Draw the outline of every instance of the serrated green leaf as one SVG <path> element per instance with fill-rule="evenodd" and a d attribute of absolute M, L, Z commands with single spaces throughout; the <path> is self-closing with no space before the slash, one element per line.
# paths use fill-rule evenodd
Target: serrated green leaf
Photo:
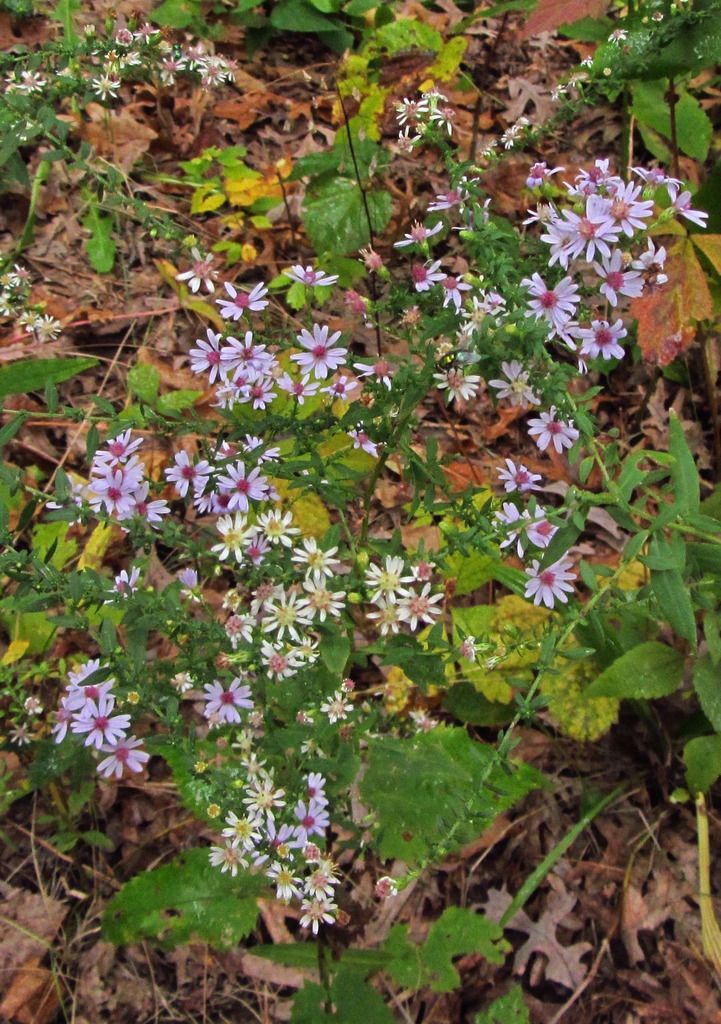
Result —
<path fill-rule="evenodd" d="M 10 394 L 22 394 L 43 389 L 49 383 L 59 383 L 79 374 L 97 365 L 97 359 L 89 357 L 79 357 L 75 358 L 41 359 L 20 360 L 0 368 L 0 399 Z"/>
<path fill-rule="evenodd" d="M 406 739 L 388 737 L 369 740 L 367 767 L 361 783 L 361 798 L 375 814 L 377 821 L 377 847 L 381 859 L 399 858 L 410 864 L 429 856 L 434 848 L 455 849 L 479 835 L 497 815 L 542 783 L 542 776 L 527 765 L 514 765 L 512 771 L 506 772 L 499 766 L 490 771 L 487 788 L 477 782 L 488 769 L 493 756 L 493 749 L 473 740 L 464 729 L 440 726 L 431 732 Z"/>
<path fill-rule="evenodd" d="M 693 672 L 693 685 L 704 713 L 716 732 L 721 734 L 721 675 L 708 654 L 695 661 Z"/>
<path fill-rule="evenodd" d="M 612 697 L 618 699 L 637 699 L 661 697 L 674 692 L 680 684 L 683 675 L 684 657 L 672 648 L 657 641 L 647 641 L 636 646 L 612 662 L 584 692 L 587 697 Z"/>
<path fill-rule="evenodd" d="M 160 375 L 158 370 L 152 365 L 145 363 L 137 363 L 128 373 L 127 381 L 130 392 L 148 404 L 153 404 L 157 397 L 160 385 Z"/>
<path fill-rule="evenodd" d="M 311 242 L 318 253 L 328 252 L 334 255 L 346 255 L 356 251 L 369 242 L 370 236 L 361 193 L 357 182 L 348 178 L 336 178 L 308 193 L 303 212 L 304 225 Z M 389 221 L 391 212 L 391 198 L 389 193 L 382 191 L 373 191 L 366 194 L 373 230 L 378 234 L 382 233 Z"/>
<path fill-rule="evenodd" d="M 661 616 L 668 621 L 675 633 L 688 641 L 694 652 L 697 646 L 697 634 L 694 610 L 688 588 L 680 571 L 676 569 L 658 571 L 651 571 L 651 586 L 659 607 Z"/>
<path fill-rule="evenodd" d="M 263 877 L 244 872 L 233 878 L 210 865 L 207 848 L 189 850 L 171 863 L 135 876 L 110 901 L 103 917 L 103 935 L 116 945 L 152 939 L 165 948 L 172 948 L 195 938 L 200 939 L 219 949 L 231 948 L 253 930 L 257 917 L 257 897 L 264 887 Z"/>

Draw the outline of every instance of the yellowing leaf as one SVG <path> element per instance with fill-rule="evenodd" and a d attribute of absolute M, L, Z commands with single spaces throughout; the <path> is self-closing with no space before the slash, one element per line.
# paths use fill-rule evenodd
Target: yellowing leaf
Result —
<path fill-rule="evenodd" d="M 282 191 L 277 177 L 266 178 L 256 174 L 238 179 L 228 177 L 224 178 L 224 187 L 229 201 L 232 205 L 248 207 L 253 205 L 258 199 L 273 198 L 282 199 Z"/>
<path fill-rule="evenodd" d="M 100 568 L 113 536 L 115 525 L 99 523 L 94 529 L 87 542 L 78 563 L 79 569 L 91 568 L 96 570 Z"/>
<path fill-rule="evenodd" d="M 13 640 L 8 647 L 0 662 L 2 665 L 11 665 L 18 661 L 23 657 L 29 646 L 29 640 Z"/>
<path fill-rule="evenodd" d="M 694 234 L 691 238 L 692 243 L 703 253 L 712 265 L 716 272 L 721 276 L 721 235 L 717 234 Z"/>

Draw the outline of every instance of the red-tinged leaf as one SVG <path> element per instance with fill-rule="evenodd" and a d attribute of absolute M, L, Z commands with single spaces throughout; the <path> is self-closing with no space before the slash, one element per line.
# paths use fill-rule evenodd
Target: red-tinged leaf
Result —
<path fill-rule="evenodd" d="M 665 270 L 669 280 L 662 288 L 645 294 L 631 303 L 629 312 L 638 322 L 638 343 L 645 360 L 663 366 L 667 365 L 690 346 L 696 331 L 695 322 L 709 318 L 712 313 L 712 299 L 705 276 L 690 240 L 686 239 L 675 248 L 666 263 Z"/>
<path fill-rule="evenodd" d="M 692 242 L 704 255 L 712 265 L 717 274 L 721 275 L 721 235 L 717 234 L 701 234 L 691 236 Z"/>
<path fill-rule="evenodd" d="M 608 6 L 607 0 L 540 0 L 522 30 L 522 37 L 526 38 L 544 32 L 553 32 L 561 25 L 571 24 L 583 18 L 596 18 L 605 14 Z"/>

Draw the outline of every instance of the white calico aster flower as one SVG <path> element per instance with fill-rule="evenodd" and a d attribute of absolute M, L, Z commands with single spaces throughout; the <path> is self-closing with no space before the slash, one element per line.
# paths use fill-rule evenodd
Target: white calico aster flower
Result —
<path fill-rule="evenodd" d="M 213 268 L 213 259 L 211 255 L 202 256 L 196 247 L 191 248 L 192 264 L 189 270 L 175 275 L 176 280 L 183 282 L 187 281 L 189 289 L 194 293 L 198 292 L 202 284 L 208 293 L 212 293 L 215 289 L 213 281 L 217 277 L 217 273 Z"/>
<path fill-rule="evenodd" d="M 283 592 L 265 604 L 263 615 L 263 631 L 276 633 L 277 640 L 282 640 L 286 633 L 296 642 L 300 642 L 302 633 L 312 620 L 312 617 L 304 603 L 300 602 L 297 594 Z"/>
<path fill-rule="evenodd" d="M 348 432 L 348 436 L 353 440 L 353 449 L 361 449 L 374 458 L 379 458 L 379 453 L 378 444 L 372 441 L 364 429 L 362 423 Z"/>
<path fill-rule="evenodd" d="M 334 557 L 338 550 L 337 546 L 326 550 L 320 549 L 314 537 L 303 538 L 302 547 L 294 548 L 291 561 L 301 568 L 305 567 L 306 577 L 311 577 L 319 584 L 323 583 L 325 578 L 332 578 L 341 564 L 339 560 Z"/>
<path fill-rule="evenodd" d="M 328 615 L 336 618 L 341 615 L 345 607 L 346 591 L 329 591 L 326 587 L 324 582 L 319 583 L 312 579 L 305 579 L 302 585 L 307 595 L 301 598 L 299 605 L 307 614 L 311 620 L 317 615 L 321 622 L 325 622 Z"/>
<path fill-rule="evenodd" d="M 310 266 L 295 265 L 289 271 L 285 271 L 285 275 L 295 282 L 302 284 L 308 287 L 328 287 L 336 283 L 338 279 L 338 275 L 327 275 L 321 271 L 316 271 Z"/>
<path fill-rule="evenodd" d="M 413 264 L 411 268 L 411 275 L 416 291 L 421 292 L 428 291 L 435 283 L 445 280 L 446 276 L 445 272 L 440 270 L 441 264 L 440 260 L 423 264 Z"/>
<path fill-rule="evenodd" d="M 442 611 L 437 605 L 443 598 L 443 592 L 430 596 L 431 584 L 426 582 L 420 593 L 411 590 L 398 602 L 400 618 L 409 625 L 412 630 L 416 629 L 419 623 L 433 624 Z"/>
<path fill-rule="evenodd" d="M 257 844 L 261 842 L 263 837 L 260 829 L 262 825 L 262 819 L 256 815 L 248 814 L 243 817 L 239 817 L 232 811 L 225 817 L 226 827 L 222 831 L 223 838 L 230 841 L 232 846 L 240 847 L 245 851 L 250 852 L 254 850 Z"/>
<path fill-rule="evenodd" d="M 334 347 L 341 335 L 341 331 L 335 331 L 330 335 L 328 326 L 321 326 L 314 324 L 312 334 L 304 328 L 297 337 L 297 342 L 307 351 L 291 355 L 291 359 L 297 363 L 304 374 L 313 373 L 316 379 L 325 379 L 330 371 L 334 371 L 345 363 L 347 355 L 347 349 L 339 346 Z"/>
<path fill-rule="evenodd" d="M 240 677 L 235 677 L 227 689 L 217 680 L 210 684 L 205 684 L 203 698 L 206 702 L 206 706 L 203 712 L 205 718 L 215 717 L 220 723 L 237 724 L 242 720 L 238 709 L 252 709 L 254 705 L 251 695 L 250 685 L 242 684 Z"/>
<path fill-rule="evenodd" d="M 379 604 L 383 602 L 395 603 L 398 598 L 406 596 L 408 592 L 403 584 L 414 582 L 415 576 L 409 575 L 404 559 L 398 556 L 387 555 L 382 566 L 373 564 L 369 566 L 365 574 L 365 583 L 371 592 L 370 601 Z"/>
<path fill-rule="evenodd" d="M 544 452 L 551 442 L 557 453 L 561 454 L 564 448 L 571 448 L 580 435 L 571 421 L 565 422 L 556 419 L 556 409 L 553 405 L 548 412 L 543 412 L 536 418 L 529 420 L 528 425 L 528 434 L 534 438 L 539 449 Z"/>
<path fill-rule="evenodd" d="M 527 288 L 533 297 L 529 301 L 527 315 L 533 315 L 536 319 L 545 318 L 551 326 L 554 333 L 563 329 L 576 312 L 580 299 L 578 295 L 578 285 L 572 282 L 571 278 L 567 276 L 550 289 L 539 273 L 533 273 L 530 278 L 524 278 L 520 283 Z"/>
<path fill-rule="evenodd" d="M 271 544 L 279 544 L 290 549 L 293 543 L 291 538 L 299 534 L 300 530 L 292 525 L 293 517 L 291 511 L 282 512 L 279 508 L 258 515 L 257 524 Z"/>
<path fill-rule="evenodd" d="M 380 600 L 376 602 L 376 609 L 367 614 L 367 618 L 376 623 L 380 631 L 381 636 L 387 636 L 389 633 L 398 634 L 402 619 L 398 603 L 385 600 Z"/>
<path fill-rule="evenodd" d="M 334 913 L 338 908 L 333 901 L 328 899 L 312 899 L 303 901 L 301 905 L 302 915 L 300 919 L 300 925 L 304 928 L 311 928 L 313 934 L 317 936 L 321 922 L 322 923 L 332 924 L 335 920 Z"/>
<path fill-rule="evenodd" d="M 603 282 L 600 287 L 600 291 L 606 298 L 611 306 L 615 307 L 618 303 L 618 296 L 637 297 L 641 295 L 644 285 L 642 274 L 637 269 L 624 269 L 623 255 L 620 250 L 614 250 L 610 257 L 602 257 L 601 263 L 593 262 L 593 268 Z"/>
<path fill-rule="evenodd" d="M 415 244 L 422 244 L 429 238 L 441 231 L 444 223 L 440 221 L 431 228 L 428 228 L 418 222 L 413 223 L 410 233 L 405 234 L 403 240 L 394 243 L 394 247 L 399 248 L 406 247 Z"/>
<path fill-rule="evenodd" d="M 237 875 L 239 868 L 248 869 L 248 861 L 243 857 L 239 848 L 228 842 L 223 846 L 214 845 L 210 848 L 209 861 L 215 867 L 220 867 L 222 873 L 229 872 L 233 878 Z"/>
<path fill-rule="evenodd" d="M 274 646 L 266 641 L 261 642 L 261 659 L 268 675 L 276 680 L 288 678 L 295 676 L 303 661 L 295 650 L 284 650 Z"/>
<path fill-rule="evenodd" d="M 469 400 L 477 395 L 481 381 L 481 376 L 468 374 L 457 368 L 452 368 L 444 373 L 437 373 L 433 375 L 439 389 L 448 391 L 447 402 L 457 399 Z"/>
<path fill-rule="evenodd" d="M 578 335 L 583 341 L 579 355 L 593 358 L 601 357 L 606 360 L 614 358 L 621 359 L 625 353 L 623 347 L 619 344 L 619 340 L 627 335 L 627 331 L 620 317 L 612 324 L 605 320 L 596 320 L 592 321 L 590 328 L 583 328 L 578 331 Z"/>
<path fill-rule="evenodd" d="M 100 747 L 100 751 L 109 755 L 98 763 L 97 769 L 99 773 L 107 779 L 114 775 L 116 779 L 120 779 L 125 768 L 134 773 L 141 772 L 145 763 L 149 760 L 150 754 L 142 749 L 142 741 L 134 736 L 123 739 L 119 739 L 116 743 L 104 744 Z"/>
<path fill-rule="evenodd" d="M 281 901 L 288 902 L 294 897 L 300 899 L 302 896 L 302 879 L 294 875 L 292 869 L 288 866 L 279 861 L 275 861 L 266 872 L 267 876 L 274 882 L 276 889 L 276 898 Z"/>
<path fill-rule="evenodd" d="M 531 567 L 526 570 L 526 574 L 529 578 L 525 590 L 525 598 L 532 598 L 535 605 L 543 604 L 549 608 L 553 608 L 556 600 L 566 604 L 568 600 L 567 594 L 573 592 L 573 587 L 569 581 L 576 578 L 576 574 L 569 571 L 572 564 L 569 558 L 564 557 L 545 569 L 541 570 L 539 560 L 533 560 Z"/>
<path fill-rule="evenodd" d="M 520 363 L 516 359 L 509 362 L 502 362 L 501 369 L 507 378 L 487 381 L 490 386 L 498 390 L 497 399 L 509 399 L 512 406 L 521 407 L 538 404 L 539 400 L 528 382 L 530 375 L 529 371 L 525 371 Z"/>
<path fill-rule="evenodd" d="M 504 484 L 505 490 L 510 493 L 516 490 L 520 493 L 524 493 L 531 490 L 540 490 L 536 483 L 542 479 L 542 475 L 531 472 L 523 465 L 517 466 L 510 458 L 505 458 L 506 468 L 498 467 L 496 470 L 500 479 Z"/>
<path fill-rule="evenodd" d="M 329 698 L 324 701 L 320 706 L 320 711 L 328 717 L 330 723 L 334 724 L 339 721 L 346 720 L 353 707 L 352 703 L 348 701 L 346 695 L 342 690 L 338 690 Z"/>
<path fill-rule="evenodd" d="M 212 547 L 211 552 L 217 555 L 220 561 L 225 561 L 232 555 L 240 565 L 243 560 L 244 550 L 248 540 L 254 536 L 256 531 L 256 525 L 249 525 L 246 516 L 237 511 L 234 516 L 228 515 L 222 516 L 217 520 L 216 527 L 221 536 L 222 541 Z"/>

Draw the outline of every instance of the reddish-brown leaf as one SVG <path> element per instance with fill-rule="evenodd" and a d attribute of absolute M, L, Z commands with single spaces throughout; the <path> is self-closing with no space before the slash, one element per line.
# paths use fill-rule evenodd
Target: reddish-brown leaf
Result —
<path fill-rule="evenodd" d="M 647 293 L 632 302 L 629 311 L 638 322 L 638 343 L 645 360 L 663 366 L 667 365 L 690 346 L 696 331 L 695 322 L 709 318 L 712 313 L 712 299 L 703 270 L 689 240 L 685 239 L 674 249 L 665 266 L 669 281 L 659 290 Z"/>
<path fill-rule="evenodd" d="M 555 31 L 560 25 L 569 24 L 586 17 L 595 18 L 604 14 L 608 6 L 607 0 L 540 0 L 523 28 L 521 35 L 525 38 L 544 32 Z"/>

